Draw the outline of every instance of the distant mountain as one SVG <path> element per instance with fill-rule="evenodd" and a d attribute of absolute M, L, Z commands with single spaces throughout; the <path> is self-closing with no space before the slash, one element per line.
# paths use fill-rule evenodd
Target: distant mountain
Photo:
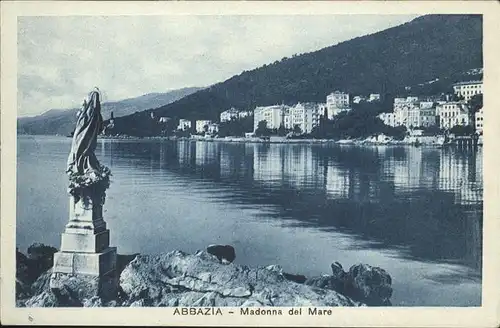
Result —
<path fill-rule="evenodd" d="M 112 111 L 115 118 L 116 117 L 124 116 L 149 109 L 156 108 L 173 102 L 202 89 L 197 87 L 191 87 L 171 91 L 164 93 L 151 93 L 137 97 L 114 102 L 107 102 L 102 104 L 102 115 L 104 119 L 109 119 Z M 67 135 L 73 130 L 76 119 L 77 107 L 72 109 L 53 109 L 34 117 L 24 117 L 18 119 L 18 133 L 29 134 L 56 134 Z"/>
<path fill-rule="evenodd" d="M 416 86 L 414 90 L 438 92 L 448 87 L 450 82 L 457 81 L 463 78 L 463 72 L 483 67 L 482 44 L 482 15 L 425 15 L 417 18 L 407 23 L 372 34 L 356 38 L 313 52 L 300 55 L 295 55 L 232 77 L 227 80 L 194 93 L 168 105 L 123 117 L 116 121 L 117 132 L 130 134 L 130 127 L 134 126 L 134 134 L 148 135 L 148 120 L 152 110 L 156 116 L 167 116 L 175 118 L 200 119 L 218 119 L 220 112 L 234 106 L 239 109 L 253 109 L 257 106 L 281 103 L 292 104 L 300 101 L 324 102 L 327 94 L 335 90 L 340 90 L 354 94 L 380 93 L 389 98 L 395 95 L 402 95 L 413 89 L 404 86 Z M 431 88 L 417 86 L 438 78 L 448 82 L 428 84 Z"/>

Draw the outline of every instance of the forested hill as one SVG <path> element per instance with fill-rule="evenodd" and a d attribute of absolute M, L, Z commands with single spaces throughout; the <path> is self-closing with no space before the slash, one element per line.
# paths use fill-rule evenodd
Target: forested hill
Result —
<path fill-rule="evenodd" d="M 192 87 L 173 90 L 163 93 L 152 93 L 133 98 L 117 101 L 102 103 L 102 115 L 104 119 L 109 119 L 112 112 L 116 118 L 117 117 L 129 115 L 133 113 L 155 108 L 168 104 L 203 88 Z M 37 134 L 46 135 L 55 134 L 66 135 L 73 131 L 76 120 L 76 115 L 78 108 L 70 109 L 52 109 L 40 115 L 32 117 L 23 117 L 18 119 L 18 133 L 23 134 Z"/>
<path fill-rule="evenodd" d="M 379 32 L 347 41 L 313 52 L 282 59 L 273 63 L 242 73 L 227 80 L 192 94 L 168 105 L 153 110 L 156 116 L 168 116 L 176 118 L 201 119 L 217 119 L 220 112 L 233 106 L 240 109 L 252 109 L 259 105 L 267 105 L 279 103 L 291 104 L 300 101 L 324 102 L 327 94 L 335 90 L 340 90 L 354 94 L 381 93 L 391 95 L 404 93 L 405 87 L 444 77 L 450 81 L 460 79 L 459 74 L 474 68 L 482 67 L 482 15 L 425 15 L 417 18 L 408 23 Z M 141 125 L 140 121 L 149 117 L 150 110 L 124 117 L 120 121 L 120 125 L 124 127 L 130 124 Z"/>

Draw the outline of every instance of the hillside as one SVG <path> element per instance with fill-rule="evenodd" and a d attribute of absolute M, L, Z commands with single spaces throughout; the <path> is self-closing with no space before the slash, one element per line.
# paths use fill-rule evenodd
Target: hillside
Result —
<path fill-rule="evenodd" d="M 125 116 L 148 109 L 156 108 L 171 103 L 197 91 L 201 90 L 201 88 L 191 87 L 193 88 L 184 88 L 163 93 L 152 93 L 133 98 L 112 102 L 107 102 L 102 104 L 102 115 L 104 119 L 108 119 L 112 112 L 115 117 Z M 18 133 L 29 134 L 56 134 L 67 135 L 73 130 L 76 119 L 77 108 L 71 109 L 53 109 L 34 117 L 26 117 L 18 119 Z"/>
<path fill-rule="evenodd" d="M 355 94 L 381 93 L 387 97 L 408 93 L 404 86 L 415 86 L 438 78 L 449 82 L 436 84 L 431 88 L 434 93 L 449 87 L 449 83 L 463 79 L 464 73 L 471 69 L 483 67 L 482 52 L 482 15 L 429 15 L 419 17 L 402 25 L 369 35 L 360 37 L 310 53 L 295 55 L 232 77 L 225 81 L 194 93 L 177 101 L 153 110 L 156 116 L 167 116 L 177 118 L 200 119 L 217 119 L 220 112 L 233 106 L 240 109 L 253 109 L 257 106 L 280 103 L 291 104 L 301 101 L 324 102 L 327 94 L 335 90 L 340 90 Z M 127 133 L 133 125 L 135 134 L 148 134 L 147 127 L 150 110 L 120 118 L 117 123 L 118 132 Z M 429 89 L 415 87 L 413 93 L 423 92 Z"/>

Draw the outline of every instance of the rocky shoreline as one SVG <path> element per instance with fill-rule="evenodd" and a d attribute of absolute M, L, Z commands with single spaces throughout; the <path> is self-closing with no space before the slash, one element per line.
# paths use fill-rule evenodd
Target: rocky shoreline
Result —
<path fill-rule="evenodd" d="M 93 295 L 89 295 L 85 287 L 92 283 L 94 278 L 82 276 L 71 276 L 64 281 L 64 288 L 56 290 L 50 288 L 51 267 L 53 255 L 57 250 L 53 247 L 35 243 L 28 250 L 27 256 L 17 250 L 16 291 L 16 302 L 18 307 L 123 307 L 136 306 L 159 307 L 165 306 L 200 307 L 221 307 L 225 306 L 246 307 L 281 306 L 389 306 L 392 293 L 392 281 L 390 276 L 385 270 L 365 264 L 354 265 L 346 272 L 337 261 L 331 265 L 332 273 L 310 278 L 300 275 L 287 273 L 278 265 L 252 268 L 232 263 L 236 255 L 234 248 L 228 245 L 211 245 L 205 250 L 190 254 L 177 250 L 157 255 L 118 255 L 117 269 L 118 295 L 110 300 Z"/>

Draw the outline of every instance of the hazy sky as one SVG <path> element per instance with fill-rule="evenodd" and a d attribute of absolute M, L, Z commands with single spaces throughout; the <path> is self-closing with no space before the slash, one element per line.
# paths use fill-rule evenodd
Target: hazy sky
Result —
<path fill-rule="evenodd" d="M 18 115 L 23 116 L 35 115 L 54 108 L 66 108 L 79 106 L 86 94 L 96 85 L 102 90 L 104 101 L 119 100 L 153 92 L 161 92 L 189 86 L 205 86 L 222 81 L 245 70 L 249 70 L 294 54 L 309 52 L 359 36 L 376 32 L 411 20 L 418 15 L 389 15 L 259 16 L 85 16 L 47 17 L 20 17 L 18 21 Z"/>

